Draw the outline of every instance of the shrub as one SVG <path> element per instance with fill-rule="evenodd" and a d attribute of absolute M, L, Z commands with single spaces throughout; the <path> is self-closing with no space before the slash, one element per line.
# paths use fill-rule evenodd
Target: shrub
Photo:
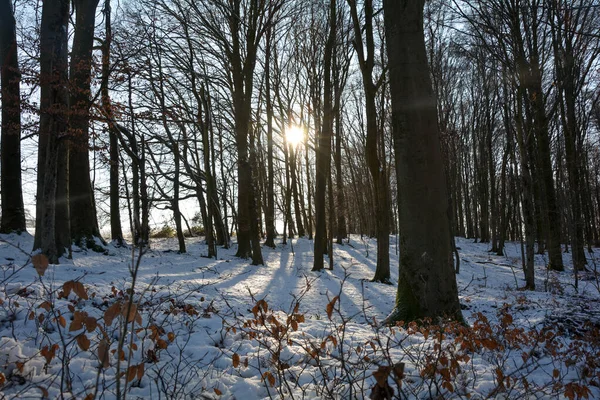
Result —
<path fill-rule="evenodd" d="M 163 227 L 157 230 L 152 230 L 151 234 L 150 235 L 151 238 L 171 238 L 175 237 L 176 233 L 176 230 L 170 226 L 166 224 Z"/>

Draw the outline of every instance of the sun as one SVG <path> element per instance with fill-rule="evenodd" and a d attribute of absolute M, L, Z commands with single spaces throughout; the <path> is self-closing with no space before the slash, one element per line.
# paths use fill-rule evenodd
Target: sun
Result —
<path fill-rule="evenodd" d="M 295 125 L 291 125 L 286 128 L 285 134 L 287 142 L 294 147 L 298 145 L 304 141 L 304 129 L 300 126 Z"/>

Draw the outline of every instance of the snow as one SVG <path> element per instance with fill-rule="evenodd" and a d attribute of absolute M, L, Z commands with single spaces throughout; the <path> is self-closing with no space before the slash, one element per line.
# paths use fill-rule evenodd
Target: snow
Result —
<path fill-rule="evenodd" d="M 142 365 L 144 369 L 126 385 L 129 398 L 223 398 L 227 399 L 298 398 L 367 398 L 376 381 L 373 374 L 381 366 L 404 362 L 403 398 L 460 397 L 468 394 L 473 398 L 519 398 L 524 390 L 522 382 L 500 390 L 497 369 L 501 368 L 505 376 L 526 377 L 529 385 L 537 385 L 539 396 L 563 394 L 563 389 L 552 390 L 557 372 L 564 383 L 575 382 L 589 386 L 591 397 L 600 397 L 595 381 L 600 379 L 598 367 L 584 378 L 585 353 L 566 361 L 538 343 L 517 346 L 508 342 L 502 352 L 483 348 L 468 353 L 469 359 L 460 361 L 460 371 L 452 376 L 453 391 L 431 383 L 422 373 L 425 357 L 455 347 L 452 334 L 436 349 L 433 338 L 401 328 L 390 329 L 379 324 L 393 308 L 396 292 L 398 261 L 395 237 L 390 238 L 392 285 L 372 283 L 376 261 L 376 241 L 352 235 L 350 244 L 334 245 L 334 269 L 312 273 L 312 241 L 294 238 L 292 246 L 279 243 L 276 249 L 263 248 L 264 266 L 255 266 L 234 257 L 236 249 L 219 249 L 219 260 L 204 258 L 208 248 L 199 238 L 188 239 L 188 253 L 178 255 L 176 239 L 154 240 L 151 249 L 140 260 L 133 297 L 142 321 L 129 323 L 123 336 L 125 311 L 108 326 L 103 318 L 108 308 L 119 300 L 126 305 L 132 280 L 131 270 L 140 256 L 130 249 L 108 246 L 107 255 L 75 248 L 72 260 L 62 259 L 60 265 L 50 265 L 42 278 L 32 266 L 28 252 L 33 247 L 31 235 L 0 235 L 0 371 L 7 380 L 0 388 L 0 398 L 63 397 L 114 399 L 127 382 L 124 375 L 117 389 L 117 353 L 112 354 L 122 340 L 124 352 L 119 372 Z M 457 237 L 462 269 L 457 279 L 465 321 L 472 326 L 480 313 L 493 324 L 501 324 L 502 313 L 508 310 L 513 319 L 512 327 L 528 330 L 564 324 L 566 331 L 558 340 L 565 348 L 578 342 L 575 334 L 587 331 L 584 320 L 600 321 L 600 289 L 594 273 L 583 273 L 576 292 L 569 254 L 565 254 L 566 272 L 547 272 L 545 256 L 536 255 L 536 292 L 521 290 L 524 285 L 519 243 L 507 243 L 506 257 L 489 253 L 488 245 Z M 73 291 L 67 298 L 58 298 L 66 281 L 82 282 L 88 293 L 87 301 Z M 99 323 L 97 328 L 85 326 L 69 331 L 75 312 L 84 312 Z M 110 346 L 108 368 L 103 368 L 98 349 L 104 339 Z M 83 335 L 91 341 L 87 351 L 77 344 Z M 55 355 L 47 362 L 47 353 L 57 344 Z M 598 252 L 589 255 L 594 264 L 598 259 Z M 389 381 L 398 395 L 397 385 L 390 377 Z M 593 353 L 598 347 L 585 348 Z"/>

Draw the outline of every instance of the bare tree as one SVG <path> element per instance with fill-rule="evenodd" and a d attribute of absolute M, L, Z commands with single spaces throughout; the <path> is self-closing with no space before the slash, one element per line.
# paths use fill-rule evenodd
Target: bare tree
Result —
<path fill-rule="evenodd" d="M 323 121 L 322 128 L 318 136 L 318 146 L 316 150 L 316 177 L 315 200 L 315 219 L 314 260 L 313 271 L 318 271 L 324 269 L 323 256 L 326 252 L 327 246 L 327 240 L 325 203 L 328 177 L 330 175 L 331 157 L 331 141 L 333 133 L 333 106 L 331 73 L 332 75 L 332 61 L 336 37 L 337 11 L 337 5 L 336 0 L 330 0 L 329 13 L 329 31 L 324 54 L 324 76 Z"/>
<path fill-rule="evenodd" d="M 1 133 L 1 174 L 2 214 L 0 226 L 0 231 L 5 233 L 13 231 L 18 232 L 26 231 L 25 213 L 23 201 L 21 170 L 21 124 L 20 73 L 19 69 L 15 20 L 10 0 L 0 0 L 0 53 L 2 118 Z"/>
<path fill-rule="evenodd" d="M 69 77 L 69 170 L 69 217 L 72 240 L 79 245 L 95 248 L 94 238 L 101 238 L 98 226 L 94 196 L 90 175 L 89 150 L 89 138 L 91 95 L 90 91 L 91 79 L 92 56 L 96 11 L 99 0 L 75 0 L 74 4 L 75 8 L 75 19 L 73 43 L 71 54 Z"/>
<path fill-rule="evenodd" d="M 57 263 L 59 257 L 63 254 L 68 243 L 64 241 L 65 237 L 70 243 L 70 235 L 68 229 L 68 217 L 64 215 L 64 208 L 68 213 L 68 200 L 66 176 L 68 172 L 64 149 L 68 125 L 68 77 L 67 34 L 69 2 L 65 0 L 50 0 L 43 3 L 40 33 L 40 84 L 41 88 L 37 191 L 36 216 L 36 227 L 34 245 L 34 250 L 39 249 L 47 256 L 51 263 Z M 61 219 L 67 222 L 67 231 L 62 230 Z M 57 210 L 57 205 L 62 201 L 62 210 Z"/>
<path fill-rule="evenodd" d="M 436 101 L 432 88 L 425 48 L 423 21 L 424 0 L 384 0 L 384 13 L 388 51 L 390 84 L 392 103 L 393 132 L 399 195 L 400 249 L 400 266 L 396 307 L 387 319 L 388 324 L 400 320 L 409 321 L 426 317 L 434 318 L 443 317 L 462 319 L 449 239 L 448 207 L 443 162 L 437 120 Z"/>
<path fill-rule="evenodd" d="M 361 25 L 355 0 L 348 0 L 354 31 L 354 45 L 362 74 L 363 87 L 365 95 L 367 133 L 366 142 L 366 160 L 374 184 L 375 198 L 375 210 L 377 237 L 377 267 L 373 281 L 389 283 L 390 276 L 389 253 L 389 235 L 390 231 L 389 214 L 390 210 L 389 203 L 389 188 L 387 172 L 382 163 L 379 156 L 382 152 L 381 147 L 384 143 L 382 139 L 383 131 L 379 128 L 376 104 L 376 96 L 385 78 L 385 73 L 381 73 L 378 79 L 374 83 L 375 51 L 375 39 L 373 25 L 373 0 L 366 0 L 363 5 L 364 17 L 364 26 Z"/>

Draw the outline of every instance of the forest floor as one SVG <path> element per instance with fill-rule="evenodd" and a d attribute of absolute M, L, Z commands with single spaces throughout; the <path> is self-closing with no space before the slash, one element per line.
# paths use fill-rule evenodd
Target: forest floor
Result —
<path fill-rule="evenodd" d="M 520 290 L 524 283 L 519 243 L 507 243 L 505 257 L 490 253 L 488 245 L 457 237 L 461 264 L 458 285 L 465 324 L 411 324 L 390 328 L 379 324 L 394 307 L 398 269 L 395 237 L 390 238 L 392 285 L 369 282 L 375 271 L 376 241 L 352 235 L 349 244 L 334 245 L 334 269 L 311 273 L 313 261 L 312 241 L 299 239 L 275 249 L 263 248 L 264 266 L 254 266 L 234 256 L 236 249 L 220 249 L 217 260 L 205 258 L 207 247 L 199 238 L 187 239 L 188 253 L 178 255 L 176 239 L 152 240 L 152 248 L 140 257 L 129 249 L 108 245 L 106 255 L 74 248 L 73 257 L 47 267 L 39 258 L 30 263 L 31 235 L 0 235 L 0 398 L 164 398 L 215 398 L 234 399 L 291 398 L 375 398 L 390 390 L 399 398 L 600 398 L 600 284 L 594 266 L 600 263 L 600 249 L 588 255 L 590 272 L 581 273 L 576 291 L 570 254 L 564 254 L 565 272 L 547 271 L 545 256 L 536 256 L 536 291 Z M 132 272 L 138 266 L 132 292 Z"/>

